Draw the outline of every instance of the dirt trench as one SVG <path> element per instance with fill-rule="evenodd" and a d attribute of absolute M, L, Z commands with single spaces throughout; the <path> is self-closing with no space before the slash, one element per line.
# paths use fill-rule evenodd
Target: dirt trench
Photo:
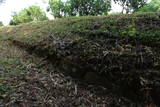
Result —
<path fill-rule="evenodd" d="M 47 61 L 43 58 L 38 57 L 34 54 L 30 54 L 23 49 L 13 46 L 13 44 L 9 42 L 1 42 L 1 49 L 0 47 L 1 52 L 0 61 L 1 61 L 0 70 L 0 74 L 1 80 L 0 95 L 0 106 L 5 107 L 13 107 L 18 106 L 25 107 L 29 107 L 33 106 L 38 107 L 69 107 L 78 106 L 76 107 L 83 106 L 92 106 L 99 107 L 103 106 L 108 107 L 135 107 L 139 105 L 131 101 L 124 97 L 117 95 L 109 89 L 99 85 L 94 85 L 85 83 L 78 80 L 65 75 L 57 70 L 51 63 Z"/>
<path fill-rule="evenodd" d="M 127 104 L 132 107 L 133 103 L 133 107 L 138 105 L 143 107 L 146 104 L 159 104 L 159 73 L 159 52 L 158 49 L 160 48 L 155 45 L 147 45 L 142 43 L 144 42 L 139 42 L 138 46 L 134 41 L 125 40 L 119 39 L 117 45 L 117 38 L 109 38 L 109 39 L 91 40 L 78 41 L 78 43 L 71 43 L 63 41 L 59 43 L 61 41 L 55 42 L 58 44 L 51 44 L 51 40 L 42 41 L 37 44 L 32 46 L 25 45 L 21 42 L 15 41 L 15 44 L 23 48 L 27 46 L 27 50 L 31 53 L 35 53 L 39 56 L 44 57 L 51 62 L 55 69 L 65 75 L 70 76 L 81 81 L 82 83 L 86 83 L 99 85 L 108 89 L 112 93 L 116 94 L 118 96 L 122 96 L 132 102 Z M 86 52 L 86 56 L 80 56 L 84 54 L 83 50 L 91 49 L 91 52 L 87 51 Z M 119 50 L 118 46 L 124 49 Z M 70 53 L 70 55 L 66 55 L 66 53 Z M 92 48 L 97 47 L 95 50 Z M 64 45 L 61 47 L 62 43 Z M 55 48 L 55 50 L 51 49 Z M 121 106 L 124 104 L 120 104 Z"/>

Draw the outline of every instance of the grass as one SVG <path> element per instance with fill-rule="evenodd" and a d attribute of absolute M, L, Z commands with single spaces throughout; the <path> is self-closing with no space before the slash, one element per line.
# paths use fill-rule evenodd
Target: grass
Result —
<path fill-rule="evenodd" d="M 9 64 L 13 63 L 17 63 L 17 60 L 13 60 L 9 59 L 10 60 L 0 60 L 0 63 L 4 64 L 3 63 Z"/>
<path fill-rule="evenodd" d="M 10 94 L 8 93 L 14 89 L 12 85 L 13 83 L 11 82 L 14 82 L 14 78 L 20 77 L 21 78 L 25 78 L 25 70 L 23 70 L 17 66 L 20 66 L 17 64 L 16 63 L 14 60 L 8 60 L 10 61 L 6 60 L 4 60 L 0 62 L 1 66 L 0 67 L 0 99 L 4 99 L 8 97 Z"/>
<path fill-rule="evenodd" d="M 0 38 L 6 39 L 7 38 L 12 38 L 26 42 L 30 42 L 31 43 L 36 42 L 47 36 L 51 33 L 52 33 L 56 35 L 67 35 L 74 36 L 75 34 L 80 35 L 93 35 L 97 36 L 98 35 L 103 34 L 106 36 L 139 36 L 144 37 L 155 38 L 159 37 L 160 29 L 160 27 L 155 23 L 160 21 L 159 16 L 160 18 L 160 13 L 150 13 L 148 14 L 144 14 L 124 15 L 116 15 L 96 17 L 89 16 L 85 17 L 74 17 L 61 19 L 57 19 L 53 21 L 33 22 L 25 24 L 20 24 L 22 25 L 4 27 L 0 28 Z M 6 35 L 8 36 L 3 36 Z"/>
<path fill-rule="evenodd" d="M 22 54 L 23 53 L 16 49 L 15 47 L 11 45 L 9 41 L 7 41 L 5 40 L 9 37 L 5 36 L 4 38 L 4 36 L 0 36 L 0 99 L 4 99 L 9 96 L 9 91 L 13 90 L 12 86 L 13 81 L 14 83 L 14 78 L 19 77 L 23 78 L 25 75 L 25 71 L 27 70 L 23 63 L 22 64 L 22 59 L 21 61 L 20 57 Z M 10 82 L 11 80 L 12 82 Z"/>
<path fill-rule="evenodd" d="M 7 85 L 2 83 L 0 83 L 0 98 L 4 98 L 8 96 L 7 91 L 11 90 L 9 89 L 11 88 Z"/>

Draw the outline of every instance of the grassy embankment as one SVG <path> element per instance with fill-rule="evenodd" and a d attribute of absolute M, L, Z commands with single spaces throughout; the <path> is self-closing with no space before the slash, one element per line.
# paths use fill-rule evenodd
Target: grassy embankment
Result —
<path fill-rule="evenodd" d="M 148 14 L 122 15 L 117 15 L 105 17 L 86 17 L 74 18 L 76 17 L 55 20 L 53 21 L 48 21 L 32 23 L 23 24 L 13 27 L 5 27 L 0 29 L 0 34 L 3 39 L 7 39 L 11 40 L 14 44 L 18 46 L 26 49 L 50 60 L 60 71 L 85 80 L 90 82 L 94 82 L 102 83 L 106 86 L 108 85 L 116 89 L 122 90 L 122 93 L 128 91 L 126 97 L 132 97 L 132 99 L 147 100 L 145 91 L 152 93 L 149 95 L 156 103 L 156 99 L 160 97 L 158 94 L 159 92 L 158 90 L 160 86 L 158 84 L 160 81 L 158 80 L 160 73 L 159 74 L 160 66 L 159 56 L 160 36 L 160 13 L 150 13 Z M 144 97 L 137 97 L 142 96 Z"/>

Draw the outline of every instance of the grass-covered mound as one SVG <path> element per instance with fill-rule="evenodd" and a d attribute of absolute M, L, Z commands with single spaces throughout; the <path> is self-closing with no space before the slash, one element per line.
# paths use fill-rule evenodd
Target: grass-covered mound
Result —
<path fill-rule="evenodd" d="M 160 79 L 160 40 L 160 13 L 151 13 L 149 14 L 121 15 L 117 15 L 104 17 L 76 17 L 60 19 L 52 21 L 48 21 L 24 24 L 13 27 L 5 27 L 0 29 L 0 37 L 4 39 L 10 39 L 15 44 L 21 47 L 26 48 L 30 51 L 34 52 L 38 55 L 45 57 L 51 61 L 59 70 L 74 77 L 80 78 L 90 82 L 99 83 L 112 88 L 116 91 L 127 93 L 127 96 L 137 99 L 140 101 L 145 101 L 149 102 L 150 100 L 157 101 L 160 97 Z"/>

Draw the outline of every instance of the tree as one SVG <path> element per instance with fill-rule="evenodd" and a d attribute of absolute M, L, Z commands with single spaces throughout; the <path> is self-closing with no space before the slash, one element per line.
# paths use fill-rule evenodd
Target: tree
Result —
<path fill-rule="evenodd" d="M 3 24 L 0 20 L 0 27 L 4 25 Z"/>
<path fill-rule="evenodd" d="M 62 17 L 73 16 L 80 15 L 78 16 L 94 15 L 100 15 L 107 14 L 109 10 L 110 12 L 111 6 L 111 0 L 68 0 L 65 2 L 60 1 L 62 0 L 49 0 L 49 5 L 48 10 L 50 10 L 51 11 L 53 16 L 56 18 L 58 17 L 58 18 Z"/>
<path fill-rule="evenodd" d="M 70 1 L 71 11 L 71 15 L 73 14 L 74 16 L 76 12 L 77 13 L 81 16 L 92 15 L 102 15 L 108 12 L 111 8 L 111 1 L 109 0 L 70 0 L 69 3 Z"/>
<path fill-rule="evenodd" d="M 141 8 L 136 12 L 160 12 L 160 0 L 152 0 L 152 1 Z"/>
<path fill-rule="evenodd" d="M 28 8 L 26 8 L 19 12 L 20 13 L 15 13 L 11 16 L 13 17 L 11 21 L 10 20 L 10 25 L 17 25 L 17 24 L 29 22 L 34 21 L 38 21 L 47 20 L 48 19 L 44 11 L 41 10 L 40 7 L 36 6 L 31 6 Z"/>
<path fill-rule="evenodd" d="M 56 19 L 57 17 L 60 18 L 62 17 L 65 16 L 65 3 L 60 0 L 49 0 L 49 6 L 47 10 L 47 11 L 51 11 L 52 14 Z"/>
<path fill-rule="evenodd" d="M 132 13 L 130 12 L 135 11 L 144 6 L 148 0 L 114 0 L 114 2 L 120 4 L 121 5 L 123 9 L 122 8 L 122 12 L 123 14 L 125 9 L 126 13 Z"/>

